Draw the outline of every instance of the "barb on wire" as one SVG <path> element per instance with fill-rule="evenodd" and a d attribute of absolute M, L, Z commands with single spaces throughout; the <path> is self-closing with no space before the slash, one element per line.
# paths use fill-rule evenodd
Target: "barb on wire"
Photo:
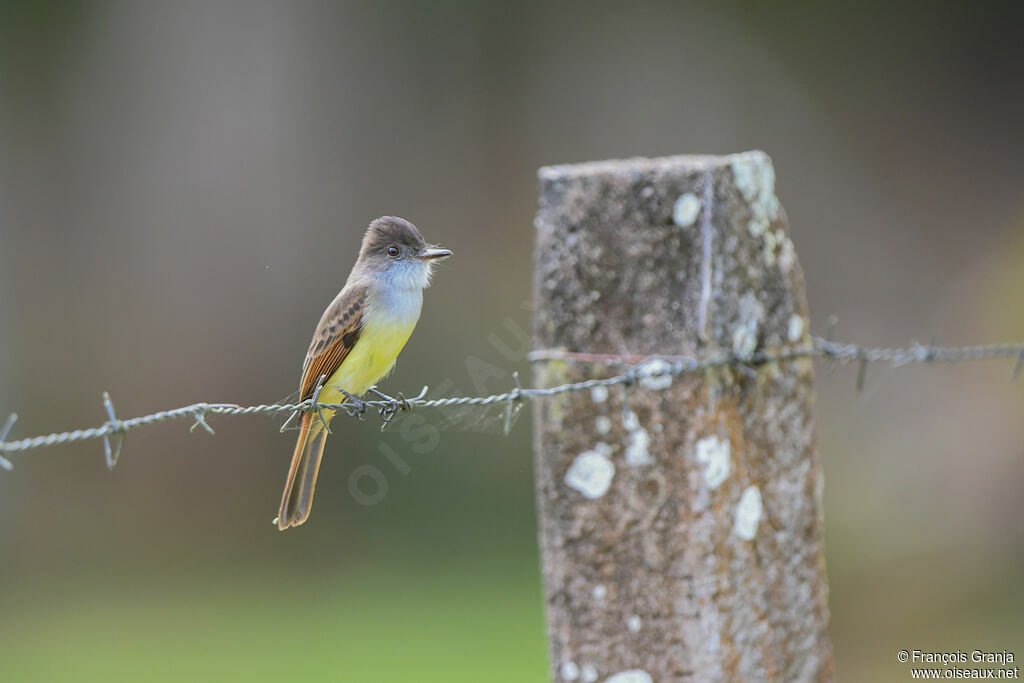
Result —
<path fill-rule="evenodd" d="M 194 414 L 195 422 L 190 428 L 190 432 L 194 432 L 196 428 L 202 426 L 210 435 L 215 435 L 215 432 L 212 428 L 206 421 L 206 415 L 209 410 L 209 405 L 204 403 L 202 404 L 197 404 Z"/>
<path fill-rule="evenodd" d="M 319 397 L 322 391 L 324 383 L 327 378 L 326 374 L 322 374 L 317 381 L 314 391 L 310 400 L 311 405 L 314 406 L 317 416 L 327 434 L 332 433 L 328 423 L 323 414 L 323 407 L 319 402 Z"/>
<path fill-rule="evenodd" d="M 518 372 L 513 372 L 513 376 L 516 386 L 509 394 L 508 405 L 506 410 L 503 428 L 503 433 L 507 436 L 511 431 L 512 423 L 522 406 L 522 387 L 520 381 Z"/>
<path fill-rule="evenodd" d="M 113 469 L 119 459 L 123 444 L 125 431 L 116 417 L 111 399 L 108 392 L 103 392 L 103 404 L 110 420 L 103 427 L 104 431 L 102 435 L 104 444 L 106 463 L 108 469 Z M 116 447 L 112 449 L 110 439 L 110 434 L 114 434 L 117 441 Z"/>
<path fill-rule="evenodd" d="M 619 374 L 546 388 L 522 388 L 517 373 L 512 374 L 516 385 L 511 391 L 487 396 L 428 398 L 426 385 L 414 398 L 392 397 L 373 387 L 369 391 L 375 398 L 366 401 L 347 394 L 344 404 L 318 403 L 325 378 L 321 378 L 311 398 L 296 403 L 266 404 L 245 407 L 228 403 L 199 403 L 129 419 L 118 419 L 108 393 L 103 394 L 103 403 L 109 419 L 99 427 L 60 432 L 11 441 L 7 439 L 17 417 L 12 413 L 0 431 L 0 468 L 12 468 L 6 454 L 99 438 L 103 440 L 107 465 L 113 468 L 120 455 L 125 434 L 132 429 L 164 421 L 186 417 L 193 420 L 192 431 L 199 427 L 214 435 L 207 418 L 214 415 L 265 415 L 291 413 L 285 427 L 300 413 L 314 413 L 327 425 L 323 410 L 343 411 L 349 416 L 364 419 L 368 409 L 375 409 L 381 417 L 382 429 L 386 429 L 398 413 L 420 408 L 507 405 L 504 423 L 506 434 L 524 402 L 571 392 L 587 391 L 599 387 L 622 386 L 625 392 L 624 409 L 628 411 L 628 396 L 642 386 L 667 387 L 675 377 L 694 374 L 715 368 L 732 367 L 745 374 L 755 372 L 756 365 L 819 358 L 835 364 L 858 363 L 858 389 L 862 388 L 868 363 L 884 363 L 897 367 L 913 363 L 951 363 L 988 359 L 1009 358 L 1015 361 L 1012 378 L 1019 376 L 1024 368 L 1024 343 L 957 347 L 915 344 L 897 348 L 867 347 L 814 336 L 810 345 L 758 351 L 742 358 L 730 353 L 715 353 L 699 359 L 686 356 L 576 353 L 560 350 L 537 350 L 528 355 L 532 363 L 555 360 L 623 367 Z"/>
<path fill-rule="evenodd" d="M 859 358 L 856 389 L 857 392 L 862 392 L 865 384 L 868 364 L 868 359 L 863 355 Z"/>
<path fill-rule="evenodd" d="M 3 427 L 0 431 L 0 446 L 2 446 L 17 419 L 17 413 L 11 413 Z M 1 456 L 0 457 L 0 466 L 9 471 L 13 468 L 13 464 L 7 459 Z"/>

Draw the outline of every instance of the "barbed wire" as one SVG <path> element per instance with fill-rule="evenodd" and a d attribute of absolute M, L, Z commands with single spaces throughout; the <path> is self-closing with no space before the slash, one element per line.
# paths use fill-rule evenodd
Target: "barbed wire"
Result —
<path fill-rule="evenodd" d="M 104 391 L 103 404 L 109 419 L 100 426 L 6 441 L 18 416 L 12 412 L 0 432 L 0 467 L 10 470 L 14 465 L 2 455 L 93 439 L 103 439 L 106 465 L 111 469 L 119 458 L 124 435 L 131 429 L 185 417 L 193 420 L 190 432 L 200 426 L 210 434 L 215 433 L 206 418 L 211 415 L 291 414 L 281 431 L 300 413 L 316 413 L 327 427 L 322 411 L 331 410 L 364 420 L 371 410 L 376 411 L 385 430 L 397 414 L 415 409 L 507 404 L 503 429 L 507 435 L 514 418 L 525 401 L 602 387 L 623 386 L 632 389 L 645 385 L 664 386 L 664 380 L 724 367 L 733 367 L 746 374 L 756 374 L 754 366 L 803 359 L 824 359 L 833 364 L 858 363 L 857 390 L 863 389 L 868 363 L 884 363 L 896 367 L 914 363 L 953 363 L 989 359 L 1016 359 L 1010 379 L 1016 379 L 1024 368 L 1024 343 L 950 347 L 914 343 L 906 347 L 885 348 L 838 342 L 811 335 L 811 345 L 772 350 L 759 350 L 746 355 L 722 352 L 699 359 L 686 356 L 650 354 L 646 355 L 596 354 L 549 350 L 532 351 L 528 357 L 531 362 L 561 361 L 622 366 L 624 371 L 611 377 L 590 379 L 548 388 L 521 388 L 517 373 L 512 373 L 517 385 L 509 391 L 485 396 L 426 398 L 428 386 L 412 398 L 388 396 L 374 387 L 368 391 L 376 398 L 363 401 L 346 393 L 346 403 L 330 404 L 317 402 L 325 380 L 322 376 L 311 398 L 298 402 L 244 406 L 226 403 L 197 403 L 144 416 L 121 420 L 117 418 L 110 395 Z"/>

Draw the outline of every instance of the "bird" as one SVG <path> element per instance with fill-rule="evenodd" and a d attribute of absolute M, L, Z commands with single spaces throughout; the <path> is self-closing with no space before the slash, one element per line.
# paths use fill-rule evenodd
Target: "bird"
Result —
<path fill-rule="evenodd" d="M 390 372 L 420 318 L 424 290 L 430 283 L 434 264 L 454 254 L 451 250 L 426 243 L 419 230 L 410 221 L 394 216 L 383 216 L 372 221 L 365 232 L 358 257 L 341 291 L 325 310 L 316 327 L 302 367 L 299 395 L 299 402 L 312 398 L 320 385 L 318 404 L 343 404 L 363 394 Z M 317 478 L 334 410 L 302 412 L 297 442 L 288 472 L 276 525 L 281 531 L 303 524 L 309 517 Z"/>

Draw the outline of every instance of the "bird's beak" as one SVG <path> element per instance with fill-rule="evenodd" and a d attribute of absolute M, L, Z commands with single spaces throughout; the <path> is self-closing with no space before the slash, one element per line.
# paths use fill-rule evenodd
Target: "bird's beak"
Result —
<path fill-rule="evenodd" d="M 436 247 L 429 247 L 420 252 L 419 257 L 425 260 L 431 260 L 447 258 L 453 255 L 452 251 L 448 249 Z"/>

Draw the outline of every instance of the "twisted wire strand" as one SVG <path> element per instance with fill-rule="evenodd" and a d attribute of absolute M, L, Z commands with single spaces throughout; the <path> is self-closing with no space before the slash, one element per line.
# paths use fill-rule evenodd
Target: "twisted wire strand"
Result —
<path fill-rule="evenodd" d="M 104 395 L 104 403 L 110 419 L 100 426 L 48 434 L 12 441 L 5 441 L 17 417 L 13 413 L 0 431 L 0 454 L 7 454 L 93 439 L 104 439 L 109 467 L 116 463 L 120 447 L 111 450 L 110 437 L 121 437 L 130 430 L 155 423 L 184 418 L 194 419 L 192 430 L 201 427 L 212 434 L 213 430 L 205 420 L 210 414 L 227 416 L 313 412 L 327 409 L 344 412 L 351 417 L 364 418 L 369 409 L 377 410 L 386 428 L 396 414 L 416 408 L 437 408 L 463 406 L 488 406 L 507 402 L 506 434 L 514 413 L 524 401 L 601 387 L 626 386 L 633 388 L 645 378 L 688 375 L 716 368 L 734 367 L 749 373 L 754 366 L 800 359 L 822 358 L 836 364 L 859 363 L 858 389 L 862 386 L 867 363 L 884 363 L 897 367 L 913 363 L 952 363 L 989 359 L 1016 358 L 1012 378 L 1019 376 L 1024 365 L 1024 343 L 950 347 L 915 344 L 905 347 L 873 347 L 837 342 L 814 336 L 811 345 L 772 350 L 759 350 L 745 357 L 727 353 L 716 353 L 701 359 L 682 356 L 652 354 L 646 356 L 576 353 L 557 350 L 534 351 L 529 357 L 532 362 L 562 361 L 623 366 L 625 371 L 607 378 L 595 378 L 547 388 L 522 388 L 518 386 L 510 391 L 486 396 L 426 398 L 427 386 L 414 398 L 394 398 L 373 389 L 376 399 L 334 404 L 318 403 L 311 399 L 295 403 L 264 404 L 248 406 L 224 403 L 198 403 L 124 420 L 116 418 L 109 396 Z M 0 467 L 11 469 L 11 462 L 0 455 Z"/>

